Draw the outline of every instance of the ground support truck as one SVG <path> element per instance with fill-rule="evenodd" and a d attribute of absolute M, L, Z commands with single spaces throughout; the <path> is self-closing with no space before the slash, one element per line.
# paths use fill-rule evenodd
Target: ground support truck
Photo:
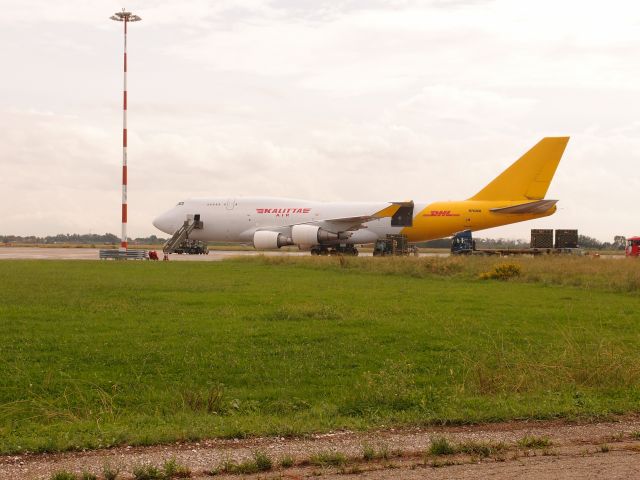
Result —
<path fill-rule="evenodd" d="M 531 248 L 483 249 L 477 249 L 475 241 L 470 230 L 465 230 L 457 234 L 452 238 L 451 251 L 452 255 L 481 255 L 488 256 L 531 255 L 556 254 L 576 254 L 581 255 L 585 252 L 578 245 L 578 230 L 556 230 L 556 243 L 553 242 L 553 230 L 531 230 Z"/>

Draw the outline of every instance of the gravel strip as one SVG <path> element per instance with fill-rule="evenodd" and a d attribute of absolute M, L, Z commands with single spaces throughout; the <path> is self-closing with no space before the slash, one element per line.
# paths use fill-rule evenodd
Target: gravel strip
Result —
<path fill-rule="evenodd" d="M 473 477 L 510 478 L 516 477 L 545 478 L 640 478 L 640 439 L 635 438 L 640 430 L 640 416 L 625 416 L 616 421 L 574 424 L 561 421 L 541 422 L 528 421 L 464 426 L 396 430 L 392 429 L 364 433 L 338 432 L 315 435 L 308 438 L 258 438 L 242 440 L 209 440 L 200 442 L 144 447 L 120 447 L 111 449 L 57 454 L 28 454 L 12 456 L 0 456 L 0 479 L 49 479 L 54 472 L 64 470 L 80 473 L 84 470 L 100 474 L 105 463 L 120 470 L 119 480 L 130 479 L 134 467 L 146 464 L 160 465 L 172 458 L 190 468 L 196 478 L 212 478 L 206 474 L 228 461 L 241 462 L 252 459 L 256 451 L 264 452 L 273 460 L 276 467 L 283 457 L 292 457 L 298 464 L 321 452 L 339 452 L 348 458 L 359 459 L 343 467 L 296 466 L 288 469 L 275 468 L 272 472 L 258 474 L 256 478 L 303 478 L 309 476 L 321 476 L 325 478 L 469 478 Z M 505 443 L 510 448 L 500 455 L 482 460 L 465 455 L 424 457 L 432 438 L 442 436 L 454 443 L 475 442 Z M 400 453 L 392 459 L 367 462 L 362 460 L 363 444 Z M 526 436 L 547 437 L 553 442 L 550 447 L 542 449 L 516 448 L 517 442 Z M 215 478 L 239 478 L 227 475 Z M 349 471 L 359 472 L 350 476 Z"/>

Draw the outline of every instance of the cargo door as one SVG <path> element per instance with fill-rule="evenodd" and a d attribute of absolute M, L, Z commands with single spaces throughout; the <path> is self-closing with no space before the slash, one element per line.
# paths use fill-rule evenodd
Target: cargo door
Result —
<path fill-rule="evenodd" d="M 411 227 L 413 224 L 413 216 L 414 206 L 412 201 L 410 205 L 405 205 L 401 206 L 391 218 L 391 227 Z"/>

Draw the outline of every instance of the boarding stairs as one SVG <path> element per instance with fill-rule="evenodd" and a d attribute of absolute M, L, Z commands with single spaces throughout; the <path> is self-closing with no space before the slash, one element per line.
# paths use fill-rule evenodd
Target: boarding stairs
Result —
<path fill-rule="evenodd" d="M 189 234 L 194 230 L 203 228 L 203 223 L 200 219 L 200 214 L 194 215 L 187 215 L 187 217 L 183 224 L 163 246 L 163 252 L 166 254 L 172 253 L 177 249 L 185 242 L 189 239 Z"/>

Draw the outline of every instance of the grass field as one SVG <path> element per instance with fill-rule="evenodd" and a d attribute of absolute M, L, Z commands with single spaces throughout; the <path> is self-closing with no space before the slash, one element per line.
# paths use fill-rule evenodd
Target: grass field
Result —
<path fill-rule="evenodd" d="M 365 428 L 504 420 L 517 418 L 592 417 L 640 410 L 640 263 L 632 260 L 561 258 L 516 260 L 520 275 L 508 281 L 478 279 L 502 261 L 493 259 L 365 259 L 259 257 L 218 262 L 153 262 L 1 261 L 0 270 L 0 452 L 50 451 L 121 444 L 145 444 L 219 436 L 290 435 L 340 428 Z"/>

